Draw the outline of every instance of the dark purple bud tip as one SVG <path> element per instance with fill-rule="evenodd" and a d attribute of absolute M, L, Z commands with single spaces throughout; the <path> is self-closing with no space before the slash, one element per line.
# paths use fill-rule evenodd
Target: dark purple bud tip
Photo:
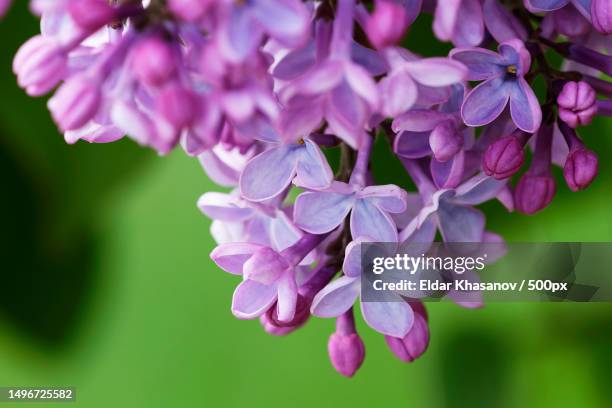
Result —
<path fill-rule="evenodd" d="M 500 180 L 510 177 L 518 171 L 525 161 L 524 146 L 517 137 L 513 135 L 509 135 L 501 138 L 488 146 L 484 155 L 483 162 L 483 169 L 486 174 Z"/>
<path fill-rule="evenodd" d="M 449 120 L 438 124 L 432 131 L 429 138 L 429 143 L 435 158 L 440 162 L 445 162 L 451 159 L 460 151 L 463 146 L 463 135 L 458 130 L 455 124 Z"/>
<path fill-rule="evenodd" d="M 515 206 L 517 210 L 525 214 L 531 215 L 536 213 L 547 207 L 551 202 L 556 192 L 556 186 L 554 178 L 550 174 L 534 175 L 527 172 L 522 176 L 517 185 L 514 194 Z"/>
<path fill-rule="evenodd" d="M 607 35 L 612 34 L 612 3 L 608 0 L 593 0 L 591 4 L 592 23 L 595 29 L 601 33 Z"/>
<path fill-rule="evenodd" d="M 352 377 L 363 363 L 365 356 L 365 348 L 361 339 L 357 333 L 353 333 L 345 334 L 340 332 L 336 332 L 330 336 L 328 344 L 328 351 L 331 362 L 336 371 L 347 377 Z"/>
<path fill-rule="evenodd" d="M 420 303 L 410 304 L 415 313 L 414 316 L 415 319 L 412 327 L 408 333 L 404 338 L 398 338 L 390 336 L 384 336 L 388 346 L 395 356 L 405 362 L 412 362 L 423 354 L 428 347 L 430 336 L 427 320 L 424 307 Z"/>
<path fill-rule="evenodd" d="M 569 187 L 572 191 L 577 191 L 582 190 L 589 186 L 598 174 L 598 160 L 597 156 L 594 152 L 582 147 L 579 147 L 571 150 L 567 157 L 563 171 L 564 177 Z"/>

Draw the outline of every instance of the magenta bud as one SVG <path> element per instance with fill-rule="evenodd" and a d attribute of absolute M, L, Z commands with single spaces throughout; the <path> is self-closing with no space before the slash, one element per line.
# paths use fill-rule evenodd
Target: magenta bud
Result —
<path fill-rule="evenodd" d="M 532 215 L 545 208 L 550 204 L 556 192 L 556 184 L 554 179 L 551 174 L 534 175 L 528 172 L 521 177 L 516 187 L 514 194 L 515 206 L 517 210 L 525 214 Z"/>
<path fill-rule="evenodd" d="M 451 159 L 460 151 L 463 146 L 463 135 L 458 130 L 455 124 L 452 121 L 448 120 L 437 125 L 432 131 L 429 138 L 429 143 L 436 161 L 445 162 Z"/>
<path fill-rule="evenodd" d="M 365 358 L 365 347 L 360 337 L 356 332 L 347 334 L 336 332 L 330 336 L 328 344 L 328 351 L 331 362 L 336 371 L 347 377 L 352 377 L 361 366 Z"/>
<path fill-rule="evenodd" d="M 412 327 L 408 333 L 404 338 L 398 338 L 390 336 L 384 336 L 388 346 L 395 356 L 405 362 L 412 362 L 423 354 L 426 350 L 428 346 L 430 337 L 426 314 L 424 306 L 419 302 L 415 302 L 410 304 L 414 311 L 414 322 Z"/>
<path fill-rule="evenodd" d="M 17 80 L 20 87 L 24 88 L 29 96 L 40 96 L 45 94 L 55 87 L 64 77 L 67 71 L 67 58 L 66 54 L 62 48 L 53 38 L 40 35 L 33 37 L 21 46 L 16 55 L 13 62 L 13 70 L 17 76 Z"/>
<path fill-rule="evenodd" d="M 135 75 L 140 81 L 153 86 L 160 86 L 167 82 L 174 74 L 176 69 L 174 52 L 169 43 L 157 35 L 153 35 L 142 40 L 135 45 L 133 52 L 133 67 Z"/>
<path fill-rule="evenodd" d="M 55 121 L 60 129 L 65 132 L 66 131 L 79 129 L 89 122 L 97 114 L 101 101 L 101 94 L 99 85 L 96 81 L 84 75 L 80 75 L 71 78 L 61 86 L 52 98 L 48 102 L 48 106 Z"/>
<path fill-rule="evenodd" d="M 510 135 L 501 138 L 489 145 L 485 152 L 483 160 L 483 169 L 486 174 L 500 180 L 510 177 L 518 171 L 525 161 L 524 147 L 520 140 L 514 135 Z"/>
<path fill-rule="evenodd" d="M 608 0 L 592 0 L 591 5 L 591 9 L 592 23 L 595 29 L 604 35 L 608 35 L 612 34 L 612 3 Z"/>
<path fill-rule="evenodd" d="M 96 31 L 105 25 L 113 21 L 115 17 L 115 10 L 109 4 L 108 0 L 80 0 L 70 2 L 68 9 L 71 17 L 77 25 L 83 29 L 91 32 Z"/>
<path fill-rule="evenodd" d="M 179 129 L 187 128 L 196 121 L 199 104 L 198 96 L 189 90 L 179 85 L 172 84 L 164 87 L 157 96 L 157 110 L 166 121 L 171 124 L 174 128 Z"/>
<path fill-rule="evenodd" d="M 582 190 L 589 186 L 598 174 L 598 159 L 595 153 L 583 147 L 577 147 L 579 148 L 572 149 L 568 155 L 564 166 L 563 173 L 568 186 L 573 191 L 577 191 Z"/>
<path fill-rule="evenodd" d="M 0 18 L 2 18 L 6 13 L 10 7 L 12 3 L 12 0 L 0 0 Z"/>
<path fill-rule="evenodd" d="M 592 86 L 583 81 L 578 82 L 567 82 L 563 87 L 557 99 L 559 118 L 569 125 L 570 127 L 575 128 L 579 125 L 586 125 L 590 123 L 597 112 L 596 97 L 596 93 Z"/>
<path fill-rule="evenodd" d="M 377 0 L 372 14 L 368 20 L 366 26 L 366 32 L 371 43 L 378 49 L 398 43 L 402 38 L 407 28 L 407 14 L 403 5 L 393 0 Z"/>

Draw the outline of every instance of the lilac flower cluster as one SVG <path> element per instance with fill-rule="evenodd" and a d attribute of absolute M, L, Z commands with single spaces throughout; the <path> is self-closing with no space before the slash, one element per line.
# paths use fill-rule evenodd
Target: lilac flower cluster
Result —
<path fill-rule="evenodd" d="M 266 332 L 283 336 L 301 327 L 312 316 L 336 318 L 336 330 L 329 339 L 328 352 L 335 370 L 351 377 L 364 361 L 365 349 L 354 322 L 353 308 L 360 293 L 360 242 L 423 243 L 425 249 L 438 236 L 446 242 L 500 242 L 502 238 L 486 230 L 484 214 L 474 206 L 496 198 L 508 209 L 532 215 L 550 205 L 557 188 L 550 167 L 561 165 L 566 183 L 573 192 L 586 188 L 598 174 L 598 159 L 577 134 L 576 129 L 590 123 L 596 114 L 612 115 L 612 84 L 603 77 L 612 74 L 612 5 L 609 0 L 429 0 L 240 0 L 32 0 L 31 8 L 42 17 L 41 33 L 27 41 L 15 56 L 13 68 L 20 86 L 32 97 L 54 92 L 47 105 L 67 142 L 105 143 L 128 137 L 165 155 L 179 146 L 189 155 L 197 157 L 210 178 L 231 192 L 205 192 L 197 206 L 213 220 L 211 231 L 218 244 L 210 256 L 222 270 L 241 277 L 232 300 L 231 312 L 240 319 L 259 319 Z M 391 351 L 401 360 L 410 362 L 424 353 L 429 341 L 428 318 L 421 300 L 408 298 L 404 303 L 359 302 L 365 323 L 384 336 Z M 372 146 L 375 136 L 385 138 L 415 184 L 416 191 L 406 192 L 406 186 L 377 185 L 372 174 Z M 433 35 L 456 46 L 447 56 L 424 58 L 399 45 L 420 13 L 433 14 Z M 341 151 L 340 164 L 333 170 L 325 153 L 335 147 Z M 547 94 L 538 98 L 532 87 L 536 77 L 544 81 Z M 522 169 L 529 149 L 532 161 L 512 188 L 509 180 Z M 564 57 L 563 67 L 553 67 L 548 58 L 553 52 Z M 481 306 L 478 300 L 458 303 L 468 308 Z M 10 1 L 0 0 L 0 11 L 5 11 Z"/>

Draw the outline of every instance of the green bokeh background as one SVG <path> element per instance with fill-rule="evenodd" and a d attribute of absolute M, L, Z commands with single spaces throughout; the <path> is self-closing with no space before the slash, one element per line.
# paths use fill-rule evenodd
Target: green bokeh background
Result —
<path fill-rule="evenodd" d="M 218 270 L 207 257 L 214 245 L 209 233 L 210 222 L 194 206 L 199 194 L 216 188 L 203 173 L 197 162 L 178 151 L 163 159 L 127 140 L 109 145 L 66 145 L 51 122 L 43 99 L 30 99 L 16 87 L 10 60 L 19 44 L 37 31 L 37 23 L 20 1 L 0 27 L 0 216 L 2 220 L 0 238 L 0 386 L 77 386 L 77 407 L 255 406 L 386 406 L 451 407 L 612 407 L 609 369 L 612 365 L 612 304 L 490 304 L 480 310 L 465 310 L 449 304 L 429 305 L 432 338 L 428 352 L 413 364 L 404 364 L 392 357 L 382 338 L 358 322 L 367 348 L 367 359 L 356 377 L 348 380 L 335 373 L 327 359 L 326 344 L 334 322 L 315 318 L 303 329 L 283 339 L 264 334 L 257 321 L 237 321 L 229 311 L 231 295 L 237 279 Z M 485 205 L 489 228 L 512 241 L 612 241 L 612 158 L 611 122 L 600 119 L 580 134 L 600 155 L 601 175 L 588 190 L 574 195 L 560 182 L 557 200 L 548 209 L 534 217 L 506 213 L 497 202 Z M 420 18 L 408 41 L 420 52 L 434 55 L 440 48 L 430 40 L 427 18 Z M 396 175 L 397 168 L 383 160 L 375 161 L 376 174 Z M 385 146 L 378 146 L 376 155 L 384 155 Z"/>

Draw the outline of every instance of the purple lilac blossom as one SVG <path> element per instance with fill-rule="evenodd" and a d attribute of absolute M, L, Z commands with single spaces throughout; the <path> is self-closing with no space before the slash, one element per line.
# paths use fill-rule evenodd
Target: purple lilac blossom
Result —
<path fill-rule="evenodd" d="M 30 0 L 30 9 L 41 18 L 41 31 L 18 50 L 12 65 L 19 85 L 33 98 L 53 93 L 47 105 L 66 142 L 108 143 L 127 137 L 164 155 L 178 148 L 197 158 L 208 178 L 231 192 L 205 192 L 197 202 L 200 211 L 213 220 L 210 233 L 218 244 L 210 256 L 220 268 L 240 278 L 231 303 L 232 314 L 241 319 L 258 319 L 266 333 L 284 337 L 305 325 L 312 316 L 336 319 L 336 331 L 329 337 L 328 354 L 335 371 L 353 377 L 365 359 L 365 348 L 353 310 L 358 302 L 366 325 L 383 336 L 395 357 L 410 363 L 428 348 L 430 332 L 423 293 L 402 293 L 406 302 L 362 302 L 360 298 L 360 245 L 366 241 L 418 245 L 426 252 L 438 235 L 444 242 L 503 243 L 501 236 L 487 230 L 485 215 L 477 206 L 497 199 L 507 210 L 532 215 L 550 206 L 558 188 L 551 167 L 560 166 L 568 189 L 579 192 L 597 181 L 598 155 L 587 146 L 575 129 L 587 125 L 597 116 L 612 116 L 612 54 L 612 9 L 609 0 L 524 0 L 524 5 L 495 0 L 322 0 L 112 0 Z M 413 24 L 423 12 L 433 14 L 433 36 L 456 47 L 447 55 L 423 57 L 403 46 Z M 373 168 L 383 165 L 371 153 L 376 139 L 387 146 L 388 159 L 399 159 L 415 187 L 377 182 Z M 468 300 L 450 291 L 445 295 L 462 307 L 475 308 L 483 304 L 478 293 Z M 339 164 L 327 160 L 334 147 L 342 152 Z M 528 149 L 534 150 L 529 168 L 520 175 Z M 540 77 L 546 92 L 536 95 L 532 85 Z M 565 59 L 559 67 L 548 59 L 551 52 Z M 5 14 L 12 1 L 0 0 L 0 16 Z"/>

